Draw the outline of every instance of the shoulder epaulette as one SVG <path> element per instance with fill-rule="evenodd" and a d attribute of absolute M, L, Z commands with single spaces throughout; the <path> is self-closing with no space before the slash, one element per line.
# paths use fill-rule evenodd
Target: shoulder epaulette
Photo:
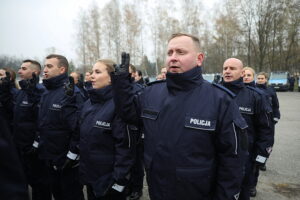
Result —
<path fill-rule="evenodd" d="M 227 93 L 233 98 L 236 96 L 234 93 L 225 87 L 219 84 L 213 83 L 211 84 L 216 87 L 221 89 Z"/>
<path fill-rule="evenodd" d="M 263 92 L 263 91 L 260 90 L 260 89 L 250 86 L 245 86 L 248 88 L 256 92 L 261 95 L 265 94 Z"/>
<path fill-rule="evenodd" d="M 162 83 L 166 81 L 165 79 L 161 80 L 157 80 L 147 83 L 147 86 L 154 85 L 152 84 Z"/>

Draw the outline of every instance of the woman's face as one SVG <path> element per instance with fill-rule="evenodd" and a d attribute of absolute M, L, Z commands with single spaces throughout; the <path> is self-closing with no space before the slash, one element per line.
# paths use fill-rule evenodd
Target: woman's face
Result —
<path fill-rule="evenodd" d="M 244 73 L 243 82 L 245 83 L 249 83 L 253 81 L 254 81 L 254 74 L 249 70 L 245 70 Z"/>
<path fill-rule="evenodd" d="M 92 69 L 91 80 L 92 86 L 94 89 L 98 89 L 103 88 L 111 84 L 111 79 L 109 74 L 107 70 L 107 66 L 103 63 L 102 62 L 98 62 L 96 63 L 95 63 Z"/>

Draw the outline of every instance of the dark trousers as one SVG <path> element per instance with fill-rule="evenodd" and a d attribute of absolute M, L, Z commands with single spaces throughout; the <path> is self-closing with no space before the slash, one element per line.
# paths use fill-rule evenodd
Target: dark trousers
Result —
<path fill-rule="evenodd" d="M 126 196 L 123 191 L 122 193 L 117 192 L 111 193 L 102 197 L 97 198 L 94 194 L 93 190 L 91 186 L 87 185 L 87 192 L 88 200 L 126 200 Z"/>
<path fill-rule="evenodd" d="M 22 153 L 22 151 L 18 149 L 18 152 L 21 160 L 22 166 L 24 170 L 28 184 L 31 186 L 32 190 L 32 200 L 51 200 L 51 196 L 50 185 L 44 178 L 45 176 L 48 172 L 46 167 L 43 161 L 39 159 L 37 153 L 26 154 Z"/>
<path fill-rule="evenodd" d="M 49 178 L 51 186 L 51 190 L 55 200 L 84 200 L 83 189 L 82 183 L 81 185 L 79 181 L 79 176 L 78 167 L 65 169 L 63 170 L 54 170 L 54 168 L 49 166 L 48 168 L 49 170 Z"/>

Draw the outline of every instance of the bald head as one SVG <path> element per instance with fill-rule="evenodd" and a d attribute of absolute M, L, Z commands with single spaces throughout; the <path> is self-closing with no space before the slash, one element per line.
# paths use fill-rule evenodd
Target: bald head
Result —
<path fill-rule="evenodd" d="M 241 60 L 234 58 L 230 58 L 226 60 L 223 65 L 223 78 L 224 82 L 229 82 L 234 81 L 242 77 L 243 73 L 243 62 Z"/>

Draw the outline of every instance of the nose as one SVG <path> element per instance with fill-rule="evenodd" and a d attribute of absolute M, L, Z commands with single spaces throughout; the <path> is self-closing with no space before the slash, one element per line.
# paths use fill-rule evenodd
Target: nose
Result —
<path fill-rule="evenodd" d="M 21 69 L 19 69 L 18 72 L 18 74 L 21 74 Z"/>

